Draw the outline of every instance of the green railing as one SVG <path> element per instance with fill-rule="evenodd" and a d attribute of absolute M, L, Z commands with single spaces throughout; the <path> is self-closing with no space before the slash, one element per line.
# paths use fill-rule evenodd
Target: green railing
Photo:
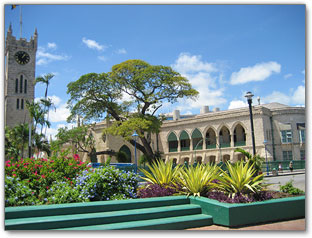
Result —
<path fill-rule="evenodd" d="M 216 144 L 209 144 L 211 145 L 206 144 L 206 149 L 212 149 L 216 148 Z"/>
<path fill-rule="evenodd" d="M 245 146 L 246 145 L 246 141 L 237 141 L 239 142 L 234 142 L 234 147 Z"/>
<path fill-rule="evenodd" d="M 178 150 L 178 148 L 169 148 L 169 152 L 177 152 Z"/>
<path fill-rule="evenodd" d="M 181 147 L 181 151 L 189 151 L 190 149 L 190 147 Z"/>
<path fill-rule="evenodd" d="M 221 143 L 220 146 L 221 148 L 230 147 L 230 143 Z"/>
<path fill-rule="evenodd" d="M 272 171 L 274 169 L 278 171 L 280 162 L 282 165 L 282 170 L 289 170 L 289 166 L 290 160 L 286 161 L 269 161 L 266 163 L 265 161 L 262 165 L 262 171 L 265 172 L 267 171 L 267 163 L 268 165 L 269 171 Z M 294 170 L 299 169 L 305 169 L 305 160 L 291 160 L 293 163 L 293 168 Z"/>

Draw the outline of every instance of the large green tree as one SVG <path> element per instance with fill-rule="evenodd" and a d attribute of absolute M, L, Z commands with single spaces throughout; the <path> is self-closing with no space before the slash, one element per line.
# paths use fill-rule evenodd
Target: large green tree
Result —
<path fill-rule="evenodd" d="M 133 146 L 135 142 L 131 136 L 136 130 L 140 138 L 137 142 L 137 148 L 145 154 L 151 160 L 155 158 L 150 139 L 151 133 L 158 133 L 162 123 L 162 119 L 156 116 L 157 110 L 161 107 L 164 102 L 174 103 L 181 98 L 187 98 L 196 99 L 198 93 L 191 85 L 188 80 L 170 67 L 159 65 L 151 65 L 141 60 L 129 60 L 113 66 L 111 72 L 98 74 L 96 73 L 91 73 L 81 76 L 77 81 L 69 83 L 67 93 L 71 96 L 68 102 L 71 114 L 67 121 L 74 121 L 78 116 L 82 116 L 85 122 L 96 120 L 103 120 L 106 116 L 114 120 L 113 125 L 104 132 L 114 135 L 118 135 L 129 141 Z"/>

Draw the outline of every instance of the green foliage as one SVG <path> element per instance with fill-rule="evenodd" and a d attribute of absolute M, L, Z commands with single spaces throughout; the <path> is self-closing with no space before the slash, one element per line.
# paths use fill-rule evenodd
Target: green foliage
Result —
<path fill-rule="evenodd" d="M 138 182 L 137 175 L 131 172 L 124 172 L 119 170 L 112 166 L 106 166 L 89 172 L 83 172 L 83 174 L 76 179 L 76 183 L 74 189 L 78 190 L 82 198 L 89 199 L 90 201 L 94 201 L 109 200 L 117 199 L 136 198 L 136 191 L 138 186 Z"/>
<path fill-rule="evenodd" d="M 172 103 L 176 102 L 179 98 L 187 98 L 194 99 L 198 96 L 198 92 L 192 87 L 188 80 L 170 67 L 158 65 L 156 66 L 151 65 L 141 60 L 128 60 L 112 67 L 112 72 L 102 74 L 90 73 L 82 76 L 75 82 L 69 83 L 67 93 L 71 96 L 68 102 L 71 114 L 68 120 L 73 122 L 79 116 L 83 116 L 85 121 L 98 120 L 104 118 L 113 118 L 114 122 L 112 126 L 104 131 L 105 134 L 118 135 L 133 143 L 132 134 L 136 130 L 140 138 L 140 142 L 138 141 L 137 148 L 145 154 L 154 159 L 154 154 L 148 139 L 149 134 L 159 132 L 160 127 L 163 119 L 154 116 L 158 109 L 166 102 Z M 128 100 L 123 100 L 125 95 Z"/>
<path fill-rule="evenodd" d="M 124 163 L 129 162 L 128 159 L 127 155 L 124 151 L 120 151 L 116 153 L 116 158 L 119 163 Z"/>
<path fill-rule="evenodd" d="M 265 160 L 266 159 L 256 154 L 254 156 L 245 150 L 241 148 L 237 148 L 233 151 L 235 152 L 239 152 L 246 156 L 251 165 L 253 165 L 256 171 L 256 174 L 258 174 L 260 173 L 262 168 L 262 164 Z"/>
<path fill-rule="evenodd" d="M 149 160 L 147 156 L 143 154 L 143 155 L 140 156 L 139 161 L 139 165 L 146 165 L 144 164 L 148 163 Z"/>
<path fill-rule="evenodd" d="M 29 133 L 28 124 L 20 124 L 12 128 L 6 127 L 5 128 L 5 154 L 6 158 L 11 159 L 11 158 L 17 160 L 19 156 L 23 157 L 24 152 L 27 147 L 28 143 Z"/>
<path fill-rule="evenodd" d="M 80 160 L 78 155 L 74 155 L 73 157 L 68 157 L 64 154 L 62 154 L 58 157 L 54 156 L 48 159 L 40 158 L 36 159 L 30 158 L 21 159 L 17 161 L 13 161 L 9 160 L 5 162 L 5 175 L 14 178 L 18 178 L 22 181 L 27 183 L 29 188 L 34 192 L 34 196 L 40 200 L 45 194 L 46 189 L 50 187 L 54 181 L 66 181 L 71 182 L 76 176 L 78 174 L 88 168 L 87 165 Z"/>
<path fill-rule="evenodd" d="M 80 125 L 82 126 L 75 127 L 71 129 L 66 128 L 68 127 L 63 128 L 59 128 L 57 135 L 56 134 L 57 140 L 53 143 L 54 148 L 57 150 L 61 149 L 63 145 L 69 143 L 74 146 L 70 149 L 72 149 L 71 153 L 76 153 L 77 151 L 91 153 L 93 148 L 94 150 L 95 148 L 95 140 L 92 131 L 92 125 Z"/>
<path fill-rule="evenodd" d="M 21 178 L 15 177 L 5 176 L 5 206 L 18 206 L 33 205 L 38 203 L 38 200 L 35 195 L 34 197 L 35 191 L 29 187 L 29 183 L 20 179 Z"/>
<path fill-rule="evenodd" d="M 263 181 L 263 174 L 255 176 L 256 170 L 253 164 L 249 165 L 250 162 L 245 163 L 241 161 L 233 164 L 227 161 L 226 165 L 227 167 L 228 173 L 220 169 L 221 173 L 218 179 L 217 187 L 227 193 L 232 194 L 232 197 L 239 194 L 256 193 L 260 192 L 264 188 L 261 184 Z"/>
<path fill-rule="evenodd" d="M 153 184 L 164 185 L 172 184 L 175 185 L 177 181 L 179 174 L 179 172 L 181 168 L 177 165 L 174 169 L 172 160 L 166 163 L 161 160 L 155 160 L 151 165 L 147 165 L 150 171 L 150 172 L 142 168 L 139 170 L 142 171 L 144 175 L 144 177 L 140 177 L 143 179 Z"/>
<path fill-rule="evenodd" d="M 58 181 L 53 182 L 52 186 L 47 190 L 43 199 L 43 202 L 47 204 L 59 204 L 66 203 L 83 202 L 87 202 L 90 200 L 86 197 L 81 195 L 81 191 L 77 189 L 74 188 L 72 184 L 67 181 L 62 181 L 58 180 Z"/>
<path fill-rule="evenodd" d="M 281 185 L 280 187 L 280 191 L 293 195 L 297 195 L 304 194 L 304 191 L 300 190 L 300 189 L 293 186 L 293 180 L 292 180 L 288 182 L 284 185 Z"/>
<path fill-rule="evenodd" d="M 212 189 L 217 185 L 211 181 L 215 180 L 219 177 L 219 172 L 216 165 L 209 165 L 199 164 L 196 166 L 190 166 L 186 169 L 181 169 L 180 171 L 180 175 L 178 179 L 180 183 L 184 188 L 184 192 L 188 195 L 200 196 L 201 195 Z"/>

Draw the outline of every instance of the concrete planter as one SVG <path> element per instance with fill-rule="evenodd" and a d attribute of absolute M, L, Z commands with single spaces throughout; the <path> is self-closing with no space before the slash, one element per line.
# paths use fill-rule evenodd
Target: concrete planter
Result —
<path fill-rule="evenodd" d="M 210 214 L 213 218 L 213 223 L 216 224 L 231 227 L 237 227 L 246 225 L 276 221 L 283 220 L 293 219 L 305 217 L 305 196 L 297 196 L 299 197 L 294 197 L 275 199 L 259 202 L 250 203 L 244 204 L 236 204 L 222 203 L 215 200 L 202 197 L 190 197 L 191 204 L 197 204 L 201 206 L 203 214 Z"/>

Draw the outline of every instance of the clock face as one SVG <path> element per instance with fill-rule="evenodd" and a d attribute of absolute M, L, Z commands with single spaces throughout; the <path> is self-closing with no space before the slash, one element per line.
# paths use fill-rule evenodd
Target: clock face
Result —
<path fill-rule="evenodd" d="M 30 59 L 30 58 L 29 54 L 23 51 L 18 51 L 15 55 L 15 59 L 19 64 L 24 65 L 28 63 Z"/>

